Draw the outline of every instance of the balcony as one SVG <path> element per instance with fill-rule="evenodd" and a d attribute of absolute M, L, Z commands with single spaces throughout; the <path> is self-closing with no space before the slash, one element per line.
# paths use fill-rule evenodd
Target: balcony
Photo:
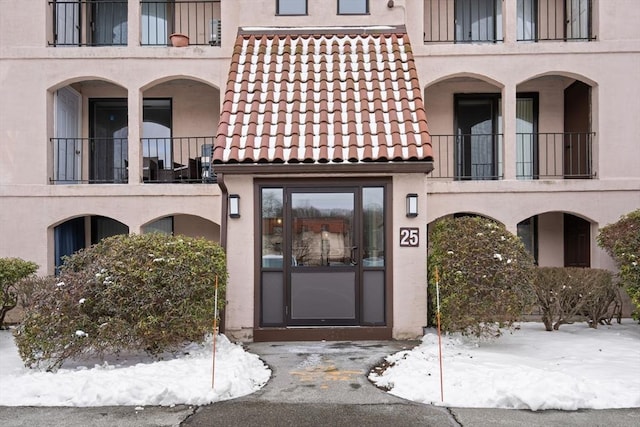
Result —
<path fill-rule="evenodd" d="M 495 43 L 503 40 L 502 29 L 502 0 L 425 0 L 424 9 L 424 43 Z"/>
<path fill-rule="evenodd" d="M 141 138 L 143 158 L 143 182 L 148 183 L 215 183 L 216 179 L 212 166 L 212 151 L 214 136 L 205 137 Z"/>
<path fill-rule="evenodd" d="M 494 43 L 503 41 L 503 13 L 512 13 L 503 4 L 503 0 L 424 0 L 424 43 Z M 588 41 L 594 39 L 592 28 L 592 11 L 591 0 L 517 0 L 516 8 L 517 20 L 517 40 L 522 42 L 553 41 Z"/>
<path fill-rule="evenodd" d="M 434 153 L 434 169 L 430 176 L 431 178 L 461 180 L 495 180 L 503 178 L 502 154 L 502 134 L 468 134 L 446 135 L 431 135 L 431 141 Z"/>
<path fill-rule="evenodd" d="M 592 150 L 595 132 L 565 132 L 563 133 L 517 133 L 515 141 L 516 178 L 520 180 L 555 179 L 590 179 L 594 177 Z M 504 178 L 503 167 L 502 134 L 489 134 L 481 135 L 430 135 L 434 152 L 434 169 L 430 176 L 431 179 L 446 180 L 496 180 Z"/>
<path fill-rule="evenodd" d="M 69 0 L 65 1 L 49 0 L 49 5 L 52 24 L 52 32 L 49 38 L 49 46 L 128 46 L 128 2 L 113 0 Z M 221 38 L 221 21 L 220 0 L 198 1 L 144 1 L 140 2 L 140 46 L 170 46 L 170 34 L 179 33 L 188 36 L 190 45 L 205 45 L 220 46 Z"/>
<path fill-rule="evenodd" d="M 591 0 L 518 0 L 517 19 L 517 41 L 586 41 L 593 40 L 592 29 L 592 19 Z"/>
<path fill-rule="evenodd" d="M 124 138 L 51 138 L 53 158 L 53 175 L 49 181 L 54 184 L 79 184 L 84 183 L 95 184 L 108 183 L 125 184 L 134 176 L 130 174 L 128 156 L 128 140 Z M 142 160 L 141 174 L 143 183 L 215 183 L 216 179 L 212 169 L 211 154 L 214 136 L 199 137 L 141 138 Z"/>
<path fill-rule="evenodd" d="M 221 21 L 220 0 L 211 1 L 178 1 L 174 2 L 160 1 L 142 1 L 141 26 L 141 46 L 165 46 L 170 44 L 170 35 L 176 33 L 188 36 L 190 45 L 203 45 L 220 46 L 221 40 Z"/>
<path fill-rule="evenodd" d="M 593 177 L 592 158 L 592 150 L 595 133 L 591 132 L 586 133 L 570 132 L 563 133 L 517 133 L 516 138 L 516 179 L 589 179 Z"/>

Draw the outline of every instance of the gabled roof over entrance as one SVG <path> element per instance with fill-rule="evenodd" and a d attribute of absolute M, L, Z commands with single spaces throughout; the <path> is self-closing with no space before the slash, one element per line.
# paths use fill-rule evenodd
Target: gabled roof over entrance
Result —
<path fill-rule="evenodd" d="M 421 90 L 408 37 L 403 27 L 329 28 L 242 28 L 236 40 L 213 154 L 214 164 L 334 164 L 395 163 L 399 165 L 419 162 L 431 164 L 433 158 Z"/>

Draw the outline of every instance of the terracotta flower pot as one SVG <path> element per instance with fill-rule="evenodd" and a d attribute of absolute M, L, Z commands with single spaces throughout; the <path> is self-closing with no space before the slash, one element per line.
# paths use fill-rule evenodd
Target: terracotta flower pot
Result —
<path fill-rule="evenodd" d="M 181 47 L 188 46 L 189 44 L 189 37 L 183 34 L 179 33 L 174 33 L 169 36 L 173 47 Z"/>

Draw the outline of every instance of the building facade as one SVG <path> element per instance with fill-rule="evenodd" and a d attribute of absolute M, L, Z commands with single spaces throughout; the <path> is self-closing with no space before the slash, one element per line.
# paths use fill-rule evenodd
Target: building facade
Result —
<path fill-rule="evenodd" d="M 0 11 L 0 256 L 25 258 L 40 264 L 40 274 L 54 274 L 62 257 L 112 234 L 160 231 L 220 241 L 227 250 L 230 275 L 225 323 L 228 334 L 239 339 L 405 338 L 418 336 L 426 321 L 426 247 L 429 223 L 446 216 L 472 214 L 493 218 L 520 235 L 540 266 L 576 266 L 615 269 L 612 261 L 594 242 L 599 228 L 640 207 L 640 12 L 635 0 L 227 0 L 196 1 L 3 0 Z M 178 47 L 178 35 L 187 36 L 186 46 Z M 292 148 L 309 149 L 309 154 L 293 153 Z"/>

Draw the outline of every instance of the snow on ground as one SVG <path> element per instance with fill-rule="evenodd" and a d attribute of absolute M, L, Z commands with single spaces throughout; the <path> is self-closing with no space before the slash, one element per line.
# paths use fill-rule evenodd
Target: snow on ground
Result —
<path fill-rule="evenodd" d="M 541 323 L 524 323 L 512 334 L 507 333 L 497 340 L 481 341 L 456 334 L 442 337 L 443 370 L 443 401 L 441 399 L 438 338 L 435 330 L 423 336 L 421 345 L 412 350 L 397 353 L 385 359 L 393 365 L 381 374 L 371 373 L 369 378 L 379 386 L 390 388 L 390 393 L 412 401 L 451 407 L 484 407 L 540 410 L 549 409 L 572 410 L 583 408 L 603 409 L 610 408 L 640 407 L 640 326 L 631 319 L 624 319 L 622 323 L 590 329 L 584 322 L 561 326 L 558 331 L 547 332 Z"/>
<path fill-rule="evenodd" d="M 244 351 L 242 347 L 232 343 L 223 335 L 219 335 L 216 344 L 215 373 L 214 386 L 212 390 L 213 342 L 211 338 L 202 345 L 191 344 L 178 356 L 169 360 L 155 361 L 144 355 L 121 356 L 117 359 L 104 361 L 87 361 L 67 363 L 55 373 L 25 368 L 20 359 L 10 331 L 0 331 L 0 406 L 92 406 L 129 405 L 133 406 L 186 404 L 201 405 L 242 396 L 258 390 L 268 381 L 271 372 L 257 356 Z"/>
<path fill-rule="evenodd" d="M 400 352 L 386 358 L 394 365 L 379 376 L 373 373 L 369 377 L 379 385 L 391 388 L 390 393 L 418 402 L 455 407 L 489 407 L 539 410 L 548 409 L 563 409 L 640 407 L 640 325 L 627 318 L 622 325 L 601 326 L 596 330 L 588 328 L 585 322 L 561 326 L 558 331 L 546 332 L 541 323 L 525 323 L 515 332 L 490 341 L 479 341 L 457 335 L 443 336 L 443 358 L 444 402 L 440 398 L 440 378 L 437 336 L 434 331 L 425 335 L 421 345 L 412 350 Z M 268 381 L 271 372 L 258 358 L 220 336 L 217 342 L 215 390 L 211 390 L 212 342 L 188 347 L 188 353 L 169 360 L 153 361 L 145 357 L 130 357 L 104 362 L 69 362 L 54 374 L 23 368 L 10 331 L 0 331 L 0 406 L 73 406 L 205 404 L 237 397 L 256 391 Z"/>

